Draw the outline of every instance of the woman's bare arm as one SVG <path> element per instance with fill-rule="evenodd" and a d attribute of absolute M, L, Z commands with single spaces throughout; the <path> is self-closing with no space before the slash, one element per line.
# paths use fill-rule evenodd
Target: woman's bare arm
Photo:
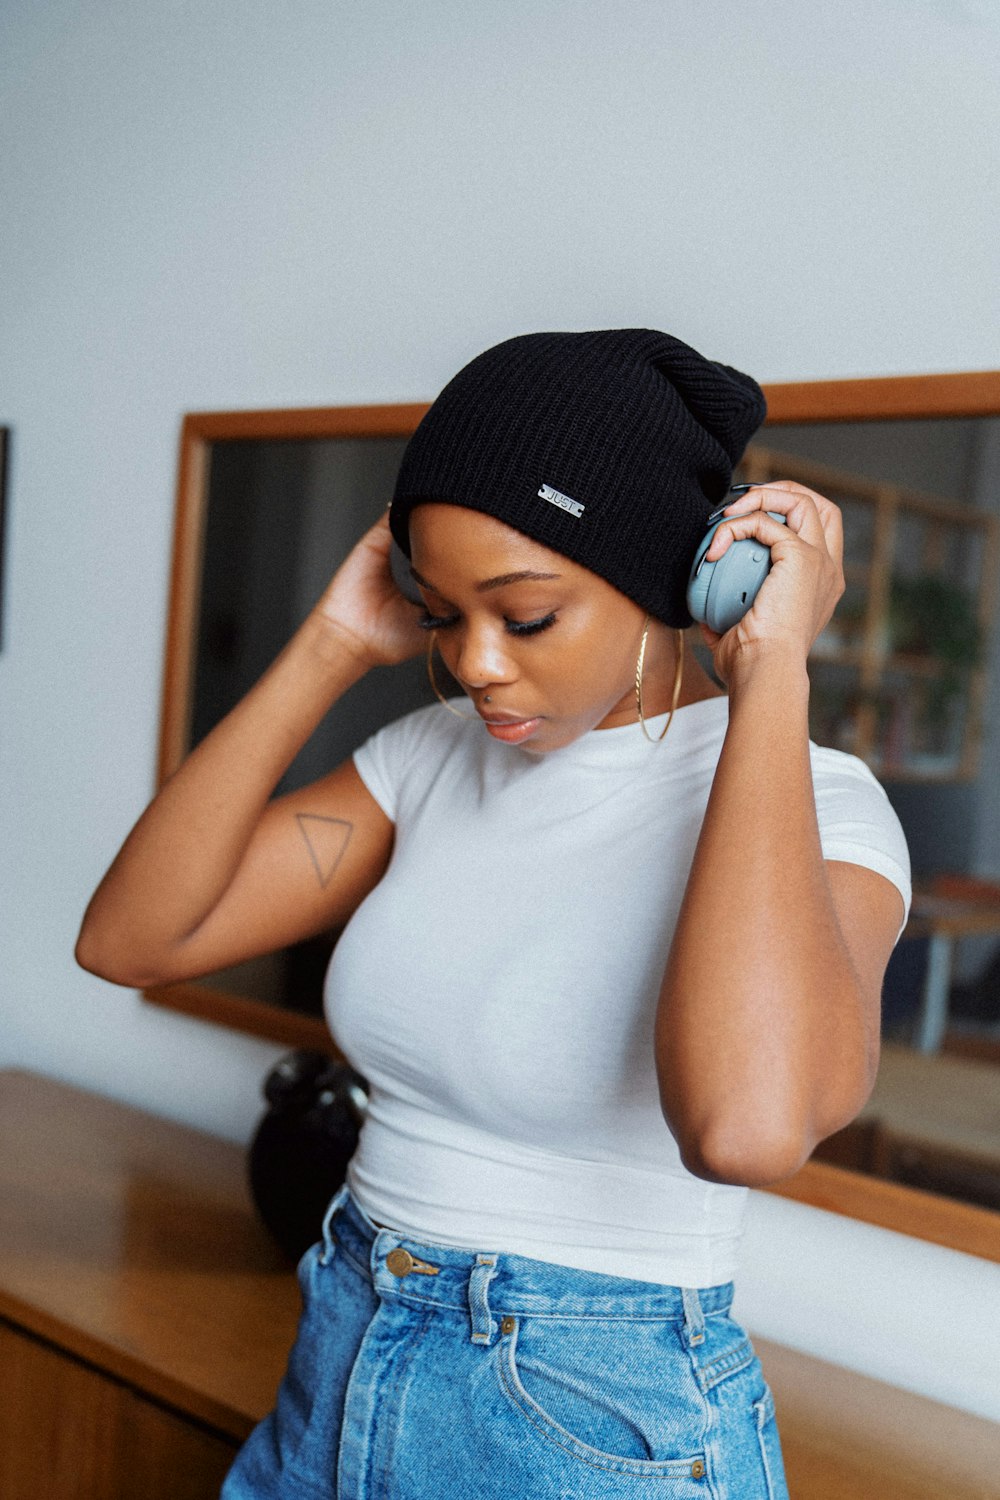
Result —
<path fill-rule="evenodd" d="M 859 866 L 823 861 L 808 751 L 806 652 L 841 593 L 839 514 L 830 503 L 795 485 L 751 492 L 748 501 L 789 512 L 788 532 L 757 509 L 733 530 L 734 537 L 755 534 L 772 547 L 775 566 L 757 602 L 767 607 L 722 638 L 709 639 L 730 689 L 730 718 L 660 995 L 654 1040 L 662 1106 L 689 1170 L 711 1180 L 757 1186 L 795 1172 L 820 1140 L 848 1123 L 861 1109 L 873 1086 L 878 1058 L 880 993 L 884 970 L 902 919 L 902 899 L 888 880 Z"/>
<path fill-rule="evenodd" d="M 389 530 L 384 517 L 358 544 L 315 609 L 263 677 L 199 745 L 157 795 L 132 830 L 88 905 L 76 950 L 80 965 L 116 982 L 141 986 L 198 975 L 267 951 L 344 920 L 382 874 L 392 847 L 393 827 L 349 762 L 308 788 L 272 802 L 273 791 L 287 767 L 340 696 L 374 664 L 404 660 L 423 646 L 413 607 L 396 591 L 388 568 Z"/>

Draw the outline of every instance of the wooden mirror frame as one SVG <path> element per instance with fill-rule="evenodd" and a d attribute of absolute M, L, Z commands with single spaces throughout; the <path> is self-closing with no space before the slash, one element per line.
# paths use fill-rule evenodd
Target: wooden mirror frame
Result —
<path fill-rule="evenodd" d="M 428 408 L 428 403 L 348 407 L 189 413 L 182 427 L 159 748 L 157 786 L 161 786 L 183 758 L 189 738 L 197 607 L 206 507 L 210 443 L 221 440 L 408 438 Z M 1000 370 L 966 373 L 790 383 L 765 386 L 769 427 L 794 423 L 988 417 L 1000 417 Z M 991 1260 L 1000 1262 L 1000 1213 L 812 1160 L 792 1178 L 767 1190 L 781 1196 Z M 323 1021 L 204 986 L 186 983 L 147 989 L 144 999 L 293 1047 L 308 1047 L 340 1055 Z"/>

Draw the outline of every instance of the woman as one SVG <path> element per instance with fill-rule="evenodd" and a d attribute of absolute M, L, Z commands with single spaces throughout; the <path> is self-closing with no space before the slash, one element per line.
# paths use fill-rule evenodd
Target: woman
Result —
<path fill-rule="evenodd" d="M 695 549 L 765 408 L 755 382 L 653 329 L 521 335 L 479 355 L 446 386 L 407 446 L 390 510 L 358 543 L 301 629 L 257 685 L 190 756 L 136 825 L 91 902 L 77 952 L 84 966 L 126 985 L 188 979 L 346 922 L 327 977 L 327 1016 L 340 1046 L 371 1083 L 370 1110 L 346 1180 L 299 1269 L 304 1313 L 275 1410 L 248 1438 L 224 1486 L 225 1497 L 623 1497 L 650 1493 L 774 1500 L 787 1494 L 769 1390 L 747 1336 L 729 1314 L 745 1190 L 785 1178 L 866 1102 L 878 1062 L 880 981 L 910 900 L 906 848 L 884 793 L 858 760 L 808 743 L 806 655 L 843 591 L 841 517 L 829 500 L 791 481 L 750 488 L 727 504 L 708 561 L 745 537 L 771 548 L 772 569 L 747 616 L 721 636 L 701 627 L 726 693 L 684 652 L 685 588 Z M 270 801 L 282 773 L 340 695 L 374 665 L 400 663 L 429 644 L 468 696 L 415 712 L 376 734 L 350 760 L 302 791 Z M 389 567 L 392 536 L 407 554 L 425 606 L 421 615 L 396 590 Z"/>

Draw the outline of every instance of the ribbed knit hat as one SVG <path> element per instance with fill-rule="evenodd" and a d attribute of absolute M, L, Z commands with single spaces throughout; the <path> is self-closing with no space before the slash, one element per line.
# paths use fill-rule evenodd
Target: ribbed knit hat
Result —
<path fill-rule="evenodd" d="M 708 359 L 668 333 L 641 329 L 530 333 L 509 339 L 476 356 L 446 385 L 418 425 L 404 452 L 390 510 L 391 533 L 409 557 L 409 516 L 415 505 L 430 501 L 458 504 L 490 515 L 596 573 L 668 625 L 683 628 L 692 622 L 684 601 L 689 571 L 707 516 L 729 490 L 733 468 L 767 412 L 762 390 L 751 377 Z"/>

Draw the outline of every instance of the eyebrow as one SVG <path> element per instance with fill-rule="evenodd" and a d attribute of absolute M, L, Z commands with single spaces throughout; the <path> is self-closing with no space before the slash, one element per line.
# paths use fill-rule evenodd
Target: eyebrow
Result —
<path fill-rule="evenodd" d="M 486 580 L 475 585 L 476 592 L 483 593 L 508 585 L 520 582 L 558 579 L 563 575 L 527 570 L 522 570 Z M 433 585 L 422 577 L 415 568 L 411 566 L 409 572 L 416 582 L 445 598 Z"/>

